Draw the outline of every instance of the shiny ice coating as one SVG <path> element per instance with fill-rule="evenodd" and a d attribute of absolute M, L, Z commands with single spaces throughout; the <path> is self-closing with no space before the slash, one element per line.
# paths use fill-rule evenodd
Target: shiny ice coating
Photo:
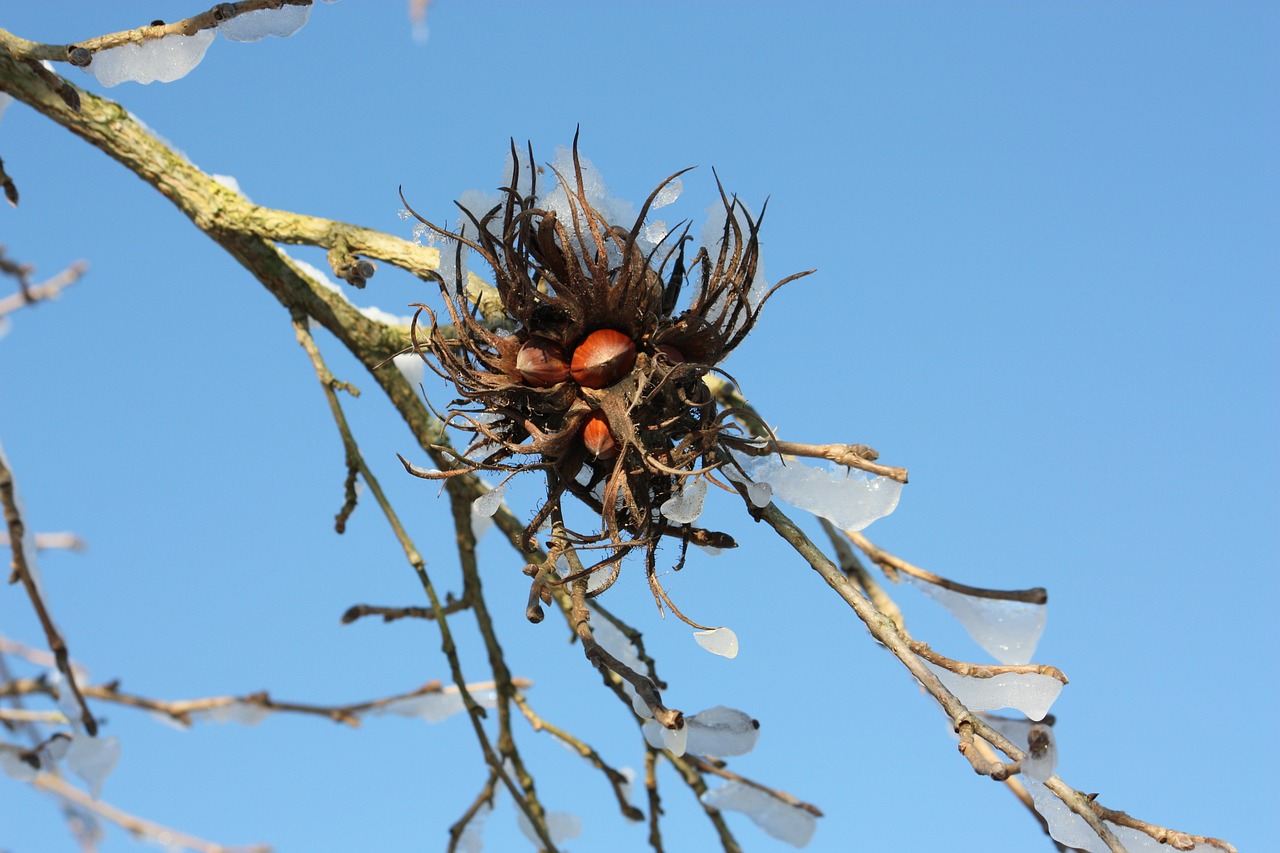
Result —
<path fill-rule="evenodd" d="M 724 811 L 737 811 L 745 814 L 766 833 L 797 848 L 802 848 L 809 843 L 816 829 L 816 818 L 806 810 L 783 802 L 764 791 L 730 780 L 723 786 L 706 791 L 700 798 L 705 805 Z"/>
<path fill-rule="evenodd" d="M 841 530 L 859 531 L 878 519 L 891 514 L 897 507 L 903 484 L 884 476 L 873 476 L 832 464 L 829 468 L 820 468 L 793 457 L 784 460 L 776 454 L 758 457 L 735 453 L 735 458 L 753 481 L 770 485 L 774 498 L 829 520 Z"/>
<path fill-rule="evenodd" d="M 1037 673 L 1003 673 L 988 677 L 960 675 L 921 659 L 924 664 L 936 675 L 945 687 L 971 711 L 987 711 L 1009 708 L 1016 709 L 1035 721 L 1042 720 L 1062 690 L 1063 683 L 1055 678 Z"/>
<path fill-rule="evenodd" d="M 137 43 L 131 43 L 95 53 L 92 61 L 86 70 L 97 78 L 102 85 L 111 87 L 126 81 L 148 84 L 152 82 L 171 82 L 183 77 L 198 65 L 215 36 L 215 30 L 207 29 L 190 36 L 170 35 Z"/>
<path fill-rule="evenodd" d="M 974 596 L 949 590 L 932 583 L 904 575 L 907 581 L 938 602 L 950 612 L 981 647 L 1003 664 L 1024 664 L 1030 662 L 1045 628 L 1047 605 Z"/>

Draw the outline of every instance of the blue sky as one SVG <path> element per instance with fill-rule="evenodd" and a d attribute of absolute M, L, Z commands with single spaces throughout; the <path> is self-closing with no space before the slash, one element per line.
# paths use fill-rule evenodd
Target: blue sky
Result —
<path fill-rule="evenodd" d="M 216 40 L 202 64 L 180 82 L 105 90 L 208 172 L 232 175 L 255 202 L 408 234 L 396 187 L 423 213 L 453 219 L 451 198 L 497 185 L 508 138 L 529 139 L 544 162 L 582 126 L 582 146 L 618 196 L 639 201 L 668 173 L 696 164 L 674 215 L 700 217 L 715 197 L 711 170 L 755 208 L 770 198 L 762 239 L 769 277 L 817 268 L 773 299 L 758 329 L 727 365 L 755 406 L 794 440 L 866 442 L 912 473 L 897 513 L 868 529 L 871 540 L 928 569 L 981 586 L 1050 588 L 1049 624 L 1037 656 L 1072 678 L 1055 707 L 1063 779 L 1140 818 L 1263 850 L 1271 817 L 1247 805 L 1274 788 L 1275 636 L 1277 545 L 1277 383 L 1280 13 L 1269 3 L 690 4 L 433 3 L 428 42 L 416 45 L 401 2 L 320 4 L 298 35 L 246 45 Z M 46 276 L 83 257 L 92 271 L 58 303 L 19 313 L 0 345 L 0 434 L 36 529 L 77 531 L 91 549 L 42 559 L 51 605 L 77 660 L 127 689 L 171 699 L 261 690 L 296 701 L 356 702 L 449 677 L 431 624 L 338 623 L 351 603 L 420 604 L 421 593 L 373 504 L 360 506 L 345 537 L 331 532 L 344 477 L 340 442 L 285 311 L 156 193 L 103 155 L 20 104 L 0 121 L 0 155 L 23 195 L 20 209 L 0 211 L 0 244 Z M 762 721 L 758 748 L 731 766 L 824 808 L 811 851 L 1052 849 L 1023 808 L 957 756 L 943 718 L 812 572 L 724 498 L 707 511 L 742 542 L 737 552 L 696 559 L 667 585 L 688 614 L 738 631 L 743 653 L 730 662 L 699 651 L 681 623 L 660 620 L 635 569 L 604 600 L 643 630 L 678 707 L 739 706 Z M 103 799 L 173 827 L 229 844 L 268 841 L 281 850 L 436 850 L 485 775 L 466 721 L 371 720 L 358 732 L 308 718 L 174 731 L 126 708 L 99 708 L 125 749 Z M 519 561 L 495 539 L 482 543 L 486 585 L 514 671 L 535 681 L 529 700 L 549 719 L 581 733 L 615 764 L 639 767 L 643 753 L 631 722 L 554 621 L 527 625 Z M 357 436 L 445 589 L 458 589 L 444 505 L 430 485 L 402 476 L 394 455 L 412 441 L 355 363 L 321 339 L 334 372 L 370 392 L 347 408 Z M 585 819 L 575 850 L 646 850 L 645 828 L 625 825 L 596 771 L 518 723 L 547 806 Z M 63 42 L 203 10 L 187 2 L 7 4 L 0 26 L 28 39 Z M 0 778 L 0 851 L 74 850 L 52 801 Z M 984 659 L 948 616 L 911 589 L 897 592 L 915 635 L 954 657 Z M 669 851 L 711 850 L 715 836 L 671 775 L 662 779 Z M 388 268 L 356 300 L 399 313 L 433 289 Z M 35 644 L 42 637 L 19 588 L 0 591 L 0 633 Z M 523 850 L 508 801 L 488 822 L 488 850 Z M 729 819 L 746 850 L 788 850 L 734 815 Z M 135 849 L 123 832 L 110 832 L 104 851 Z M 512 498 L 527 513 L 537 494 L 531 482 Z M 469 671 L 486 672 L 468 628 Z M 83 88 L 102 92 L 95 79 L 62 67 Z"/>

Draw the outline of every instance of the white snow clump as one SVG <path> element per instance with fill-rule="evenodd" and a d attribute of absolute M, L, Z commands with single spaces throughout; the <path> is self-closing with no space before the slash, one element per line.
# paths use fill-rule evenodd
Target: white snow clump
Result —
<path fill-rule="evenodd" d="M 732 629 L 723 626 L 704 631 L 694 631 L 694 639 L 703 648 L 712 653 L 731 659 L 737 656 L 739 648 L 738 640 L 736 634 Z"/>
<path fill-rule="evenodd" d="M 189 36 L 175 34 L 124 45 L 95 53 L 86 71 L 94 75 L 103 86 L 112 87 L 126 81 L 148 84 L 155 81 L 170 82 L 182 78 L 198 65 L 215 36 L 214 29 L 206 29 Z"/>
<path fill-rule="evenodd" d="M 729 781 L 723 786 L 706 791 L 700 798 L 705 805 L 721 810 L 737 811 L 745 814 L 758 826 L 768 834 L 797 848 L 802 848 L 810 842 L 816 829 L 816 817 L 800 807 L 790 805 L 759 789 L 734 781 Z"/>
<path fill-rule="evenodd" d="M 907 580 L 950 611 L 975 641 L 1001 663 L 1010 665 L 1030 663 L 1044 630 L 1047 611 L 1047 605 L 968 595 L 950 590 L 929 582 L 907 576 Z"/>
<path fill-rule="evenodd" d="M 277 9 L 263 9 L 250 12 L 220 22 L 217 27 L 224 37 L 231 41 L 242 42 L 252 42 L 268 37 L 288 37 L 305 25 L 309 18 L 311 6 L 284 5 Z"/>
<path fill-rule="evenodd" d="M 853 532 L 860 531 L 876 520 L 892 513 L 897 508 L 903 484 L 886 476 L 870 476 L 864 471 L 847 469 L 832 462 L 828 469 L 818 468 L 791 456 L 784 461 L 778 454 L 756 457 L 734 452 L 734 457 L 753 481 L 770 485 L 773 496 L 787 503 L 825 518 L 842 530 Z"/>
<path fill-rule="evenodd" d="M 421 385 L 425 377 L 425 363 L 417 353 L 402 353 L 393 357 L 393 363 L 408 382 L 415 387 Z"/>
<path fill-rule="evenodd" d="M 676 178 L 667 184 L 659 191 L 651 205 L 651 209 L 661 208 L 670 204 L 677 200 L 683 190 L 682 179 Z"/>
<path fill-rule="evenodd" d="M 1037 673 L 1001 673 L 988 677 L 960 675 L 921 658 L 922 662 L 936 675 L 946 688 L 971 711 L 988 711 L 1013 707 L 1034 721 L 1042 720 L 1060 693 L 1064 683 L 1053 677 Z"/>

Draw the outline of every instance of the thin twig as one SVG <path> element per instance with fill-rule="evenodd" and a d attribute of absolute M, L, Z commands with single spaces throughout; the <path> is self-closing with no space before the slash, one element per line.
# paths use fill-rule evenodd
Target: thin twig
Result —
<path fill-rule="evenodd" d="M 270 853 L 272 848 L 267 845 L 227 846 L 208 841 L 170 828 L 155 822 L 135 816 L 90 795 L 56 775 L 49 773 L 39 773 L 31 783 L 37 788 L 44 790 L 123 828 L 132 834 L 169 848 L 185 849 L 202 853 Z"/>
<path fill-rule="evenodd" d="M 846 532 L 847 537 L 867 554 L 868 558 L 882 567 L 890 578 L 896 580 L 895 571 L 900 571 L 913 577 L 958 593 L 975 597 L 1022 602 L 1042 605 L 1048 602 L 1047 590 L 1039 587 L 1023 590 L 996 590 L 970 586 L 946 578 L 918 567 L 876 546 L 862 532 Z"/>
<path fill-rule="evenodd" d="M 785 804 L 803 810 L 816 817 L 824 817 L 823 812 L 816 806 L 801 800 L 782 790 L 771 788 L 753 780 L 731 771 L 726 768 L 699 756 L 686 754 L 685 758 L 691 765 L 705 773 L 709 773 L 731 781 L 737 782 L 765 793 Z"/>
<path fill-rule="evenodd" d="M 89 736 L 96 736 L 98 726 L 79 689 L 66 643 L 53 621 L 43 599 L 40 587 L 24 547 L 25 523 L 18 511 L 14 480 L 2 451 L 0 451 L 0 501 L 9 535 L 11 553 L 12 577 L 22 584 L 45 634 L 48 647 L 54 656 L 57 668 L 80 710 L 80 722 Z"/>

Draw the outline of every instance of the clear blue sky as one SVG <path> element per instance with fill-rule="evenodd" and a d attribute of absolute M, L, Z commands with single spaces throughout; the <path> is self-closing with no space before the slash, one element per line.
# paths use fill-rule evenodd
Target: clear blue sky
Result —
<path fill-rule="evenodd" d="M 1273 840 L 1274 745 L 1277 534 L 1277 345 L 1280 202 L 1280 9 L 1269 3 L 489 3 L 437 0 L 426 44 L 414 44 L 403 2 L 320 4 L 298 35 L 248 45 L 216 40 L 201 66 L 180 82 L 106 90 L 205 170 L 235 176 L 253 201 L 408 234 L 396 187 L 421 211 L 453 220 L 452 197 L 496 186 L 508 138 L 530 139 L 544 161 L 582 125 L 583 148 L 619 196 L 640 201 L 663 176 L 694 164 L 678 214 L 698 217 L 715 196 L 710 168 L 753 206 L 770 197 L 763 238 L 769 276 L 819 270 L 776 296 L 756 333 L 727 364 L 755 405 L 795 440 L 866 442 L 912 473 L 897 514 L 868 528 L 871 539 L 921 566 L 977 585 L 1050 588 L 1049 624 L 1038 656 L 1072 678 L 1055 707 L 1063 779 L 1138 817 L 1263 851 Z M 42 560 L 51 605 L 77 660 L 127 689 L 170 699 L 269 689 L 279 698 L 334 703 L 367 700 L 448 676 L 433 625 L 337 622 L 351 603 L 419 604 L 422 595 L 373 504 L 361 506 L 344 538 L 330 528 L 342 498 L 342 451 L 311 369 L 279 304 L 147 185 L 23 105 L 12 105 L 0 124 L 0 156 L 22 192 L 21 208 L 0 210 L 0 243 L 46 276 L 83 257 L 93 269 L 60 303 L 20 313 L 0 347 L 0 434 L 37 529 L 78 531 L 91 550 Z M 660 622 L 635 566 L 605 600 L 644 630 L 679 707 L 739 706 L 762 721 L 760 745 L 732 766 L 824 808 L 812 850 L 1051 850 L 1024 809 L 957 755 L 941 715 L 811 571 L 724 499 L 709 510 L 744 546 L 719 558 L 697 557 L 667 584 L 693 618 L 736 628 L 743 652 L 731 662 L 701 652 L 677 621 Z M 125 751 L 103 797 L 122 808 L 224 843 L 272 842 L 281 851 L 436 850 L 485 775 L 466 721 L 371 720 L 359 732 L 305 717 L 176 732 L 126 708 L 99 707 Z M 521 617 L 527 586 L 515 556 L 495 539 L 483 543 L 485 581 L 515 673 L 535 680 L 529 699 L 549 719 L 582 733 L 616 765 L 641 766 L 640 736 L 554 619 L 533 627 Z M 412 440 L 350 358 L 322 339 L 335 372 L 372 392 L 348 407 L 357 435 L 446 589 L 458 589 L 443 505 L 432 486 L 403 477 L 393 455 Z M 644 827 L 625 826 L 597 773 L 547 739 L 518 726 L 547 806 L 585 818 L 577 850 L 646 850 Z M 25 38 L 59 43 L 204 10 L 208 3 L 4 3 L 0 25 Z M 24 853 L 75 849 L 52 801 L 0 777 L 0 850 Z M 932 603 L 906 588 L 899 595 L 915 634 L 954 656 L 986 659 Z M 712 849 L 714 837 L 684 788 L 668 773 L 663 779 L 672 853 Z M 433 288 L 386 269 L 356 301 L 399 313 Z M 20 589 L 0 588 L 0 634 L 35 643 L 42 638 Z M 489 851 L 523 850 L 508 802 L 488 822 Z M 734 815 L 729 818 L 746 850 L 788 850 Z M 136 849 L 112 830 L 103 851 Z M 471 672 L 485 675 L 465 630 Z"/>

